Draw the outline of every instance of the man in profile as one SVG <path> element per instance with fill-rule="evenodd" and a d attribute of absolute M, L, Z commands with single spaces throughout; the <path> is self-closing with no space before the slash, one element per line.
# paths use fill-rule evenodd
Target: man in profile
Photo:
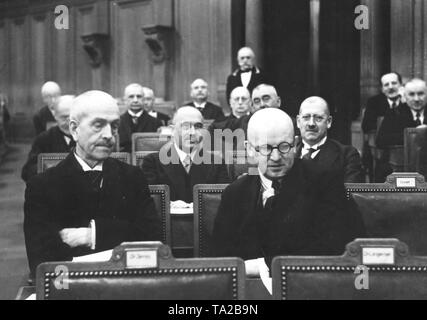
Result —
<path fill-rule="evenodd" d="M 47 81 L 49 82 L 44 83 L 41 89 L 41 93 L 43 102 L 46 105 L 36 113 L 33 118 L 33 122 L 37 136 L 51 127 L 56 125 L 54 114 L 54 108 L 58 98 L 61 96 L 61 90 L 58 84 L 52 81 Z"/>
<path fill-rule="evenodd" d="M 228 76 L 226 84 L 226 98 L 229 102 L 231 93 L 234 88 L 242 86 L 248 89 L 251 94 L 253 89 L 257 86 L 262 83 L 266 83 L 266 78 L 260 70 L 255 64 L 255 54 L 251 48 L 247 47 L 242 47 L 237 54 L 238 69 Z"/>
<path fill-rule="evenodd" d="M 22 170 L 21 177 L 26 182 L 33 176 L 37 174 L 37 167 L 38 155 L 41 153 L 69 153 L 74 148 L 75 143 L 70 134 L 69 127 L 69 118 L 71 110 L 73 104 L 74 96 L 70 95 L 60 96 L 54 108 L 54 115 L 57 125 L 52 127 L 46 131 L 43 132 L 36 137 L 32 145 L 31 151 L 29 153 L 27 161 Z"/>
<path fill-rule="evenodd" d="M 95 90 L 83 93 L 74 100 L 70 118 L 70 132 L 76 144 L 75 150 L 56 166 L 39 175 L 34 176 L 27 184 L 24 207 L 24 225 L 25 241 L 30 269 L 33 276 L 38 264 L 48 261 L 69 261 L 74 257 L 105 250 L 111 249 L 125 241 L 152 241 L 160 239 L 160 222 L 143 173 L 137 168 L 109 157 L 113 148 L 120 121 L 119 109 L 116 100 L 107 93 Z"/>
<path fill-rule="evenodd" d="M 157 129 L 163 125 L 160 120 L 149 115 L 148 112 L 144 111 L 144 92 L 143 88 L 140 84 L 134 83 L 127 86 L 124 91 L 124 100 L 127 110 L 121 117 L 120 121 L 119 134 L 120 150 L 124 152 L 131 152 L 132 140 L 132 134 L 138 132 L 157 132 Z"/>
<path fill-rule="evenodd" d="M 208 85 L 206 81 L 202 79 L 197 79 L 192 82 L 190 89 L 190 95 L 193 101 L 183 104 L 186 106 L 191 106 L 196 108 L 200 111 L 202 115 L 205 120 L 213 120 L 218 121 L 224 119 L 224 115 L 222 110 L 220 106 L 214 104 L 208 101 L 209 94 Z"/>
<path fill-rule="evenodd" d="M 248 125 L 247 153 L 258 162 L 258 175 L 246 175 L 236 180 L 224 190 L 213 230 L 214 256 L 238 256 L 245 260 L 246 271 L 249 276 L 258 276 L 261 269 L 270 266 L 272 257 L 280 255 L 338 255 L 343 253 L 348 242 L 364 235 L 364 228 L 360 217 L 355 211 L 347 210 L 344 185 L 340 173 L 331 168 L 328 172 L 295 158 L 295 139 L 292 119 L 280 109 L 268 108 L 256 112 L 251 118 Z"/>

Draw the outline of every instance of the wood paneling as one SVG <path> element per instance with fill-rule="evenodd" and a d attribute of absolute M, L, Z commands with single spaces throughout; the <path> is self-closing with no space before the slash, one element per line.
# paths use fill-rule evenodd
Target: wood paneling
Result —
<path fill-rule="evenodd" d="M 192 81 L 197 78 L 203 78 L 209 83 L 211 95 L 211 100 L 224 102 L 224 88 L 227 76 L 231 71 L 231 7 L 230 1 L 224 0 L 209 0 L 209 6 L 204 2 L 196 0 L 175 0 L 175 22 L 177 33 L 177 69 L 175 75 L 175 95 L 179 104 L 189 99 L 189 86 Z"/>
<path fill-rule="evenodd" d="M 9 59 L 9 49 L 8 32 L 7 27 L 8 29 L 8 24 L 6 20 L 0 18 L 0 91 L 7 93 L 9 92 L 9 66 L 10 68 Z"/>
<path fill-rule="evenodd" d="M 29 36 L 28 18 L 24 16 L 25 17 L 17 17 L 12 20 L 10 26 L 10 33 L 9 37 L 11 54 L 9 60 L 11 68 L 10 73 L 10 88 L 9 86 L 11 104 L 10 104 L 12 113 L 23 113 L 28 110 L 28 85 L 30 65 L 29 62 L 29 50 L 30 44 L 27 40 Z"/>
<path fill-rule="evenodd" d="M 115 96 L 122 96 L 124 87 L 129 84 L 135 82 L 140 83 L 145 86 L 152 87 L 152 66 L 149 58 L 150 56 L 149 49 L 145 42 L 145 37 L 141 27 L 145 25 L 153 24 L 151 1 L 117 1 L 111 4 L 112 54 L 113 63 L 112 68 L 112 78 L 113 86 L 112 91 Z"/>

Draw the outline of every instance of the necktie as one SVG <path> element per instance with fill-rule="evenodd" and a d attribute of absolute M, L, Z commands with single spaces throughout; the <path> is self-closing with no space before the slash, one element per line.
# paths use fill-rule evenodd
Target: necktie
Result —
<path fill-rule="evenodd" d="M 266 201 L 265 206 L 265 208 L 269 209 L 273 209 L 272 208 L 274 204 L 275 196 L 279 194 L 279 192 L 281 184 L 279 180 L 273 180 L 272 185 L 273 190 L 274 188 L 274 196 L 269 197 Z"/>
<path fill-rule="evenodd" d="M 312 158 L 312 154 L 317 151 L 317 149 L 311 148 L 309 148 L 308 153 L 305 154 L 302 158 L 302 159 L 311 160 Z"/>
<path fill-rule="evenodd" d="M 187 154 L 187 155 L 183 162 L 184 169 L 185 169 L 187 173 L 189 173 L 191 168 L 191 159 L 190 155 Z"/>
<path fill-rule="evenodd" d="M 68 146 L 70 150 L 74 148 L 76 144 L 75 145 L 75 141 L 71 138 L 70 143 L 69 141 Z"/>
<path fill-rule="evenodd" d="M 415 122 L 416 126 L 420 126 L 421 124 L 420 115 L 421 115 L 420 111 L 417 111 L 416 114 L 416 118 Z"/>
<path fill-rule="evenodd" d="M 396 109 L 397 105 L 397 102 L 395 101 L 393 101 L 391 107 L 392 110 Z"/>
<path fill-rule="evenodd" d="M 132 116 L 132 121 L 135 126 L 138 122 L 138 117 L 136 116 Z"/>
<path fill-rule="evenodd" d="M 103 175 L 102 171 L 91 170 L 89 171 L 85 171 L 84 174 L 85 178 L 87 178 L 90 184 L 94 190 L 98 191 L 101 187 L 102 183 Z"/>

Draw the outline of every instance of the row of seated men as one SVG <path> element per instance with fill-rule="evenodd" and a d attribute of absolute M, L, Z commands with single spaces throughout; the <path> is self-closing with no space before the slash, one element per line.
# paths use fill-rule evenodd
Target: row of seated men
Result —
<path fill-rule="evenodd" d="M 171 200 L 191 201 L 188 192 L 197 183 L 219 183 L 230 182 L 223 164 L 202 156 L 204 151 L 201 130 L 202 114 L 196 108 L 189 106 L 180 108 L 173 117 L 174 131 L 172 141 L 158 153 L 148 156 L 141 169 L 121 162 L 110 157 L 120 125 L 120 115 L 116 100 L 107 93 L 100 91 L 88 91 L 71 100 L 68 129 L 75 146 L 66 158 L 56 166 L 28 180 L 25 194 L 24 223 L 25 240 L 30 269 L 33 274 L 38 264 L 45 261 L 65 261 L 81 255 L 113 248 L 125 241 L 160 240 L 160 223 L 147 184 L 168 184 L 171 188 Z M 257 161 L 257 174 L 240 177 L 229 185 L 223 194 L 214 229 L 215 249 L 213 254 L 217 256 L 236 256 L 245 259 L 247 273 L 257 275 L 260 267 L 269 266 L 272 257 L 279 255 L 329 255 L 340 254 L 345 244 L 365 234 L 363 223 L 358 212 L 345 199 L 344 177 L 347 173 L 347 166 L 343 160 L 344 150 L 351 149 L 331 140 L 332 149 L 328 147 L 327 130 L 332 122 L 326 102 L 319 97 L 311 97 L 303 102 L 297 122 L 302 134 L 310 143 L 297 145 L 293 121 L 286 113 L 278 108 L 264 108 L 253 113 L 247 124 L 247 153 Z M 314 160 L 325 151 L 328 162 L 322 163 Z M 360 159 L 355 151 L 360 166 Z M 334 152 L 333 156 L 326 153 Z"/>
<path fill-rule="evenodd" d="M 384 182 L 386 176 L 392 172 L 393 168 L 389 165 L 390 155 L 390 148 L 404 145 L 404 129 L 409 128 L 426 126 L 427 122 L 425 115 L 425 108 L 427 104 L 427 87 L 424 80 L 415 78 L 408 81 L 403 85 L 401 75 L 395 72 L 391 72 L 383 75 L 381 78 L 381 93 L 372 97 L 368 100 L 362 123 L 362 129 L 364 133 L 365 142 L 365 146 L 368 144 L 369 134 L 375 135 L 375 145 L 380 151 L 375 160 L 376 170 L 373 179 L 377 182 Z M 425 146 L 421 151 L 420 158 L 427 159 L 427 151 Z M 375 155 L 371 155 L 369 148 L 365 147 L 364 154 L 373 156 L 375 159 Z M 422 168 L 420 173 L 426 174 Z"/>

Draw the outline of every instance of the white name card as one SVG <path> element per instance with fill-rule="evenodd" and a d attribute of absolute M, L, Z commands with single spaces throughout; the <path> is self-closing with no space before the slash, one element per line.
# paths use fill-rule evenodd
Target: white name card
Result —
<path fill-rule="evenodd" d="M 157 251 L 155 250 L 128 250 L 130 251 L 126 251 L 126 268 L 155 268 L 158 266 L 157 255 Z"/>
<path fill-rule="evenodd" d="M 362 264 L 365 265 L 383 265 L 381 264 L 389 265 L 393 265 L 394 263 L 394 248 L 375 248 L 372 247 L 368 248 L 363 248 L 362 251 Z"/>
<path fill-rule="evenodd" d="M 416 186 L 416 182 L 415 178 L 396 178 L 396 186 L 402 188 L 415 188 Z"/>

